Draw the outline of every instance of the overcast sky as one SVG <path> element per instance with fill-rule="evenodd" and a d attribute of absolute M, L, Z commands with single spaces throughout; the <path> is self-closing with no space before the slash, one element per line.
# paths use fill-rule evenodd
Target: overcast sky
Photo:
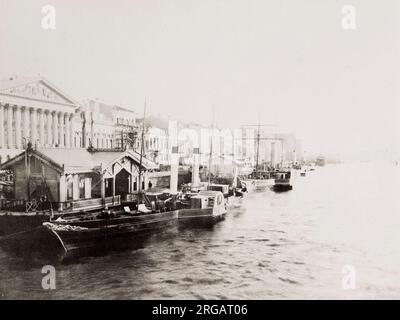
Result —
<path fill-rule="evenodd" d="M 303 140 L 307 150 L 318 152 L 338 152 L 348 155 L 391 153 L 398 149 L 400 134 L 396 131 L 399 115 L 396 111 L 399 103 L 397 76 L 399 72 L 399 27 L 395 22 L 400 18 L 397 0 L 378 1 L 300 0 L 295 1 L 251 0 L 126 0 L 104 1 L 96 0 L 40 1 L 0 0 L 0 77 L 13 75 L 28 76 L 41 74 L 77 100 L 96 98 L 108 103 L 129 105 L 142 112 L 144 97 L 148 97 L 151 112 L 207 123 L 211 122 L 211 107 L 215 104 L 217 121 L 221 126 L 235 126 L 252 123 L 274 123 L 281 126 L 282 130 L 294 132 Z M 41 26 L 41 7 L 51 3 L 56 9 L 56 30 L 43 30 Z M 342 29 L 342 6 L 351 4 L 356 8 L 356 30 Z"/>

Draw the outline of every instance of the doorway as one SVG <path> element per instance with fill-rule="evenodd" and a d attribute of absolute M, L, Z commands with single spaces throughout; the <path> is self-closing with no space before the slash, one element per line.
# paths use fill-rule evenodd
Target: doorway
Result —
<path fill-rule="evenodd" d="M 125 195 L 129 193 L 130 193 L 130 173 L 125 169 L 123 169 L 116 175 L 115 180 L 116 178 L 115 185 L 115 195 Z"/>

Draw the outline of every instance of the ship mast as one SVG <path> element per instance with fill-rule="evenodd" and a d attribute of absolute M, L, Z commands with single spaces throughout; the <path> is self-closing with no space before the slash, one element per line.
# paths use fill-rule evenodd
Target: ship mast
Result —
<path fill-rule="evenodd" d="M 260 136 L 260 121 L 258 121 L 257 138 L 256 137 L 257 141 L 256 154 L 256 158 L 255 175 L 257 176 L 259 164 L 259 152 Z"/>
<path fill-rule="evenodd" d="M 141 143 L 140 154 L 139 173 L 139 183 L 138 190 L 141 191 L 141 187 L 142 181 L 141 182 L 142 172 L 143 153 L 144 151 L 144 134 L 145 126 L 146 108 L 146 96 L 145 98 L 144 107 L 143 120 L 141 136 Z"/>
<path fill-rule="evenodd" d="M 238 138 L 241 140 L 255 140 L 257 144 L 256 145 L 256 159 L 255 172 L 257 176 L 259 164 L 259 149 L 260 141 L 263 140 L 273 141 L 280 140 L 284 140 L 280 138 L 261 138 L 261 127 L 274 127 L 277 125 L 273 124 L 262 124 L 262 126 L 258 120 L 258 124 L 252 124 L 242 126 L 244 127 L 257 127 L 257 133 L 255 138 Z"/>
<path fill-rule="evenodd" d="M 213 143 L 213 137 L 215 121 L 215 103 L 213 106 L 212 122 L 211 131 L 212 129 L 210 140 L 210 151 L 209 162 L 208 179 L 208 185 L 210 185 L 211 181 L 211 169 L 212 161 Z"/>

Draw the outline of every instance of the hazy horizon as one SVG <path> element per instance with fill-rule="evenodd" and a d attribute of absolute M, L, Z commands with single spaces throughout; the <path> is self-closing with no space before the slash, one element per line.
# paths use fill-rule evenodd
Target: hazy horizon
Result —
<path fill-rule="evenodd" d="M 216 121 L 221 126 L 236 127 L 247 124 L 270 123 L 278 125 L 281 131 L 295 133 L 309 152 L 340 153 L 345 157 L 392 158 L 399 155 L 400 130 L 396 127 L 400 116 L 397 110 L 398 98 L 399 49 L 398 44 L 399 26 L 395 19 L 400 17 L 397 1 L 390 0 L 380 5 L 373 1 L 327 1 L 307 0 L 294 2 L 284 1 L 183 1 L 97 1 L 8 1 L 0 0 L 0 77 L 42 75 L 79 101 L 96 98 L 107 103 L 131 106 L 141 115 L 146 96 L 150 113 L 206 124 L 211 122 L 213 105 L 216 110 Z M 42 7 L 49 4 L 56 8 L 56 30 L 44 30 L 41 25 Z M 356 8 L 356 30 L 342 29 L 342 7 L 349 4 Z"/>

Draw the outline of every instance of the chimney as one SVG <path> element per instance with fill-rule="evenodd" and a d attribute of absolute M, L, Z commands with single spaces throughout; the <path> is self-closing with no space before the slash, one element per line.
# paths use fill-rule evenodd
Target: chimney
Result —
<path fill-rule="evenodd" d="M 168 135 L 169 133 L 170 147 L 171 152 L 170 157 L 170 165 L 171 169 L 170 184 L 170 193 L 173 194 L 177 194 L 178 192 L 178 178 L 179 162 L 178 143 L 177 134 L 178 136 L 177 127 L 177 122 L 175 121 L 170 121 L 169 126 Z"/>
<path fill-rule="evenodd" d="M 192 173 L 192 186 L 197 187 L 198 187 L 200 183 L 199 174 L 199 160 L 200 152 L 198 147 L 194 147 L 196 148 L 193 148 L 193 154 Z"/>

